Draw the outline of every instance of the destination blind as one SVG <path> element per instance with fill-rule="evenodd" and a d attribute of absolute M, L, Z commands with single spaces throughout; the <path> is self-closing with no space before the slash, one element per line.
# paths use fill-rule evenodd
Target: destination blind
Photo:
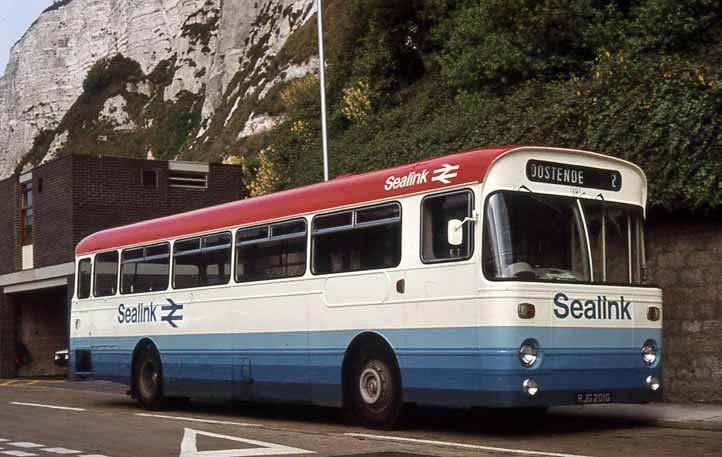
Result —
<path fill-rule="evenodd" d="M 614 191 L 620 191 L 622 184 L 622 177 L 620 172 L 612 170 L 535 160 L 528 160 L 526 167 L 527 178 L 531 181 L 544 183 L 605 190 Z"/>

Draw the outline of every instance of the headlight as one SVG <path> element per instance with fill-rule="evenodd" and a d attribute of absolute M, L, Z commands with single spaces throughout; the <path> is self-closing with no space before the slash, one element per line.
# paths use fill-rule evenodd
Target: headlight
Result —
<path fill-rule="evenodd" d="M 535 364 L 538 359 L 539 352 L 538 348 L 537 343 L 532 340 L 526 340 L 520 347 L 518 355 L 521 362 L 524 367 L 530 367 Z"/>
<path fill-rule="evenodd" d="M 654 364 L 657 359 L 657 343 L 653 340 L 649 340 L 645 342 L 645 343 L 642 349 L 642 358 L 645 364 L 650 365 Z"/>

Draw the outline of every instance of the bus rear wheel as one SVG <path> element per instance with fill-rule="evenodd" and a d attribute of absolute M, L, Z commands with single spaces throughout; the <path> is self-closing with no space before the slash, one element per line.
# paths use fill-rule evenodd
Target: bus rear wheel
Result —
<path fill-rule="evenodd" d="M 386 428 L 391 427 L 397 423 L 401 415 L 402 405 L 400 377 L 395 364 L 388 350 L 379 345 L 373 344 L 364 347 L 358 354 L 353 365 L 351 383 L 353 410 L 362 423 L 368 426 L 376 428 L 381 427 Z"/>
<path fill-rule="evenodd" d="M 148 346 L 143 351 L 138 358 L 135 371 L 135 392 L 139 402 L 144 408 L 152 410 L 159 409 L 164 405 L 162 367 L 160 358 L 157 352 L 152 346 Z"/>

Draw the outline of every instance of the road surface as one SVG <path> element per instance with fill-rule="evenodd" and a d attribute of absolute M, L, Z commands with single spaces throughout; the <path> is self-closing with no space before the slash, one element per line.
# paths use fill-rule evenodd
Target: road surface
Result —
<path fill-rule="evenodd" d="M 504 418 L 487 413 L 417 408 L 411 411 L 402 427 L 393 431 L 371 430 L 352 423 L 337 409 L 300 406 L 192 402 L 157 412 L 145 411 L 125 395 L 123 385 L 89 381 L 82 382 L 5 380 L 0 382 L 0 457 L 49 457 L 66 455 L 81 457 L 248 457 L 256 456 L 295 455 L 378 457 L 461 456 L 615 457 L 620 456 L 722 456 L 722 432 L 663 428 L 640 422 L 620 422 L 607 419 L 574 416 L 554 409 L 544 418 L 529 419 L 522 416 Z"/>

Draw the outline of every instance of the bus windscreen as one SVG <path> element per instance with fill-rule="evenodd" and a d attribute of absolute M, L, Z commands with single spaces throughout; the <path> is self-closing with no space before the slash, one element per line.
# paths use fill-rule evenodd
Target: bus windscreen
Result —
<path fill-rule="evenodd" d="M 642 215 L 641 208 L 598 201 L 583 201 L 568 197 L 512 192 L 497 192 L 490 197 L 486 206 L 483 248 L 483 269 L 488 279 L 497 280 L 587 282 L 611 284 L 637 284 L 642 282 L 643 244 Z"/>

